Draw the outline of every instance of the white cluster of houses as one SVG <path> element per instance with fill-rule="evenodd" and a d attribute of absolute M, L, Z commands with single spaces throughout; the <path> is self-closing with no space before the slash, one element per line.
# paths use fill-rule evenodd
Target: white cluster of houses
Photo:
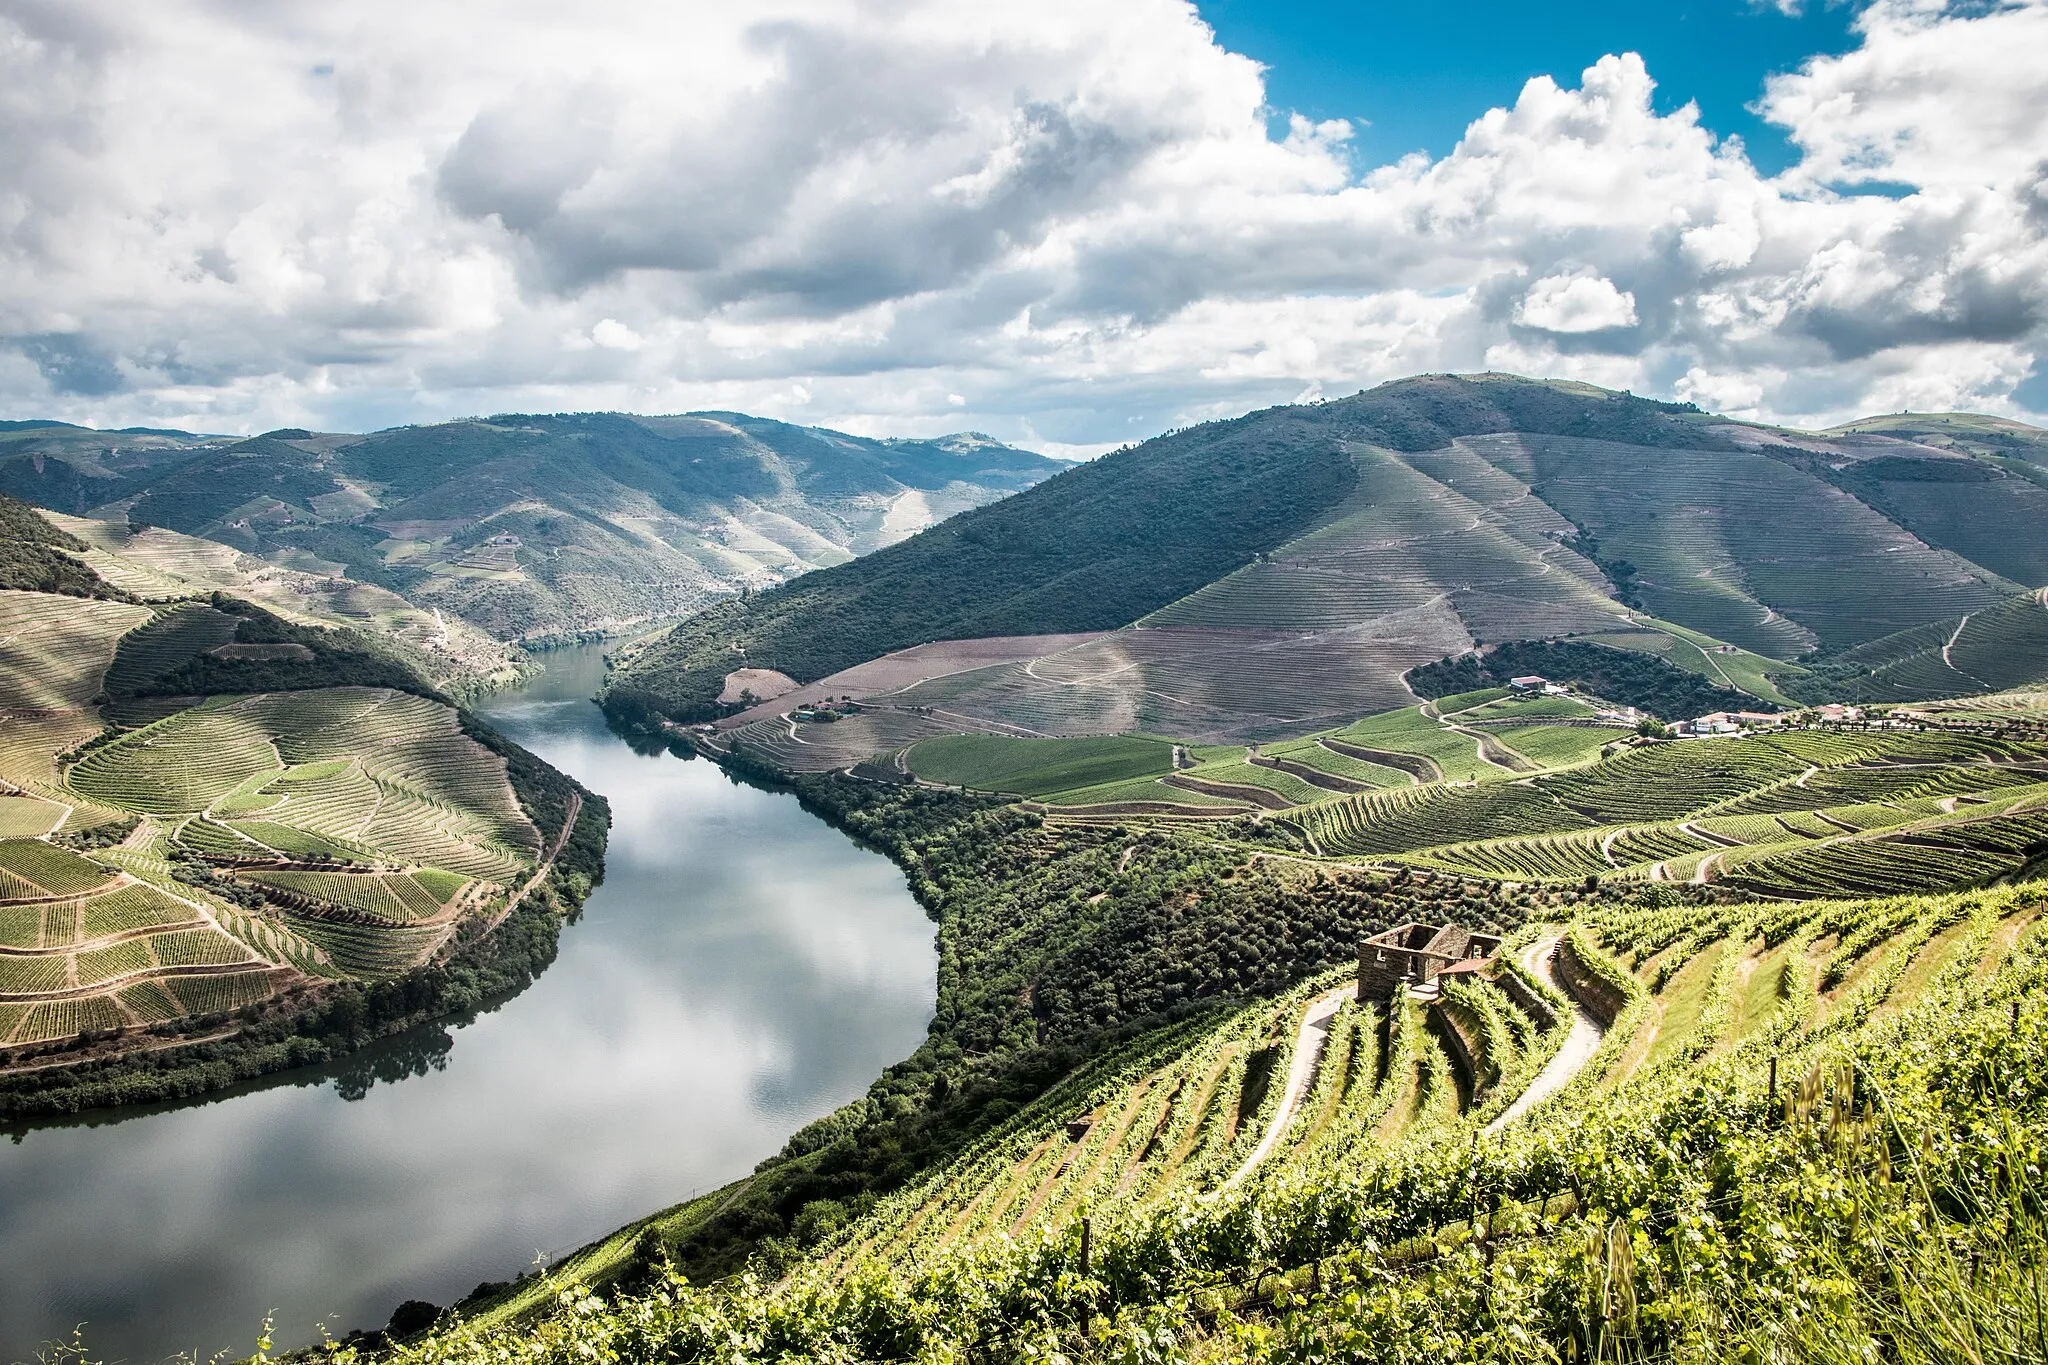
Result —
<path fill-rule="evenodd" d="M 1731 712 L 1715 712 L 1693 719 L 1674 723 L 1670 728 L 1672 734 L 1681 737 L 1697 737 L 1736 734 L 1748 730 L 1776 728 L 1793 723 L 1840 723 L 1861 721 L 1865 715 L 1860 707 L 1837 704 L 1828 704 L 1797 713 Z"/>

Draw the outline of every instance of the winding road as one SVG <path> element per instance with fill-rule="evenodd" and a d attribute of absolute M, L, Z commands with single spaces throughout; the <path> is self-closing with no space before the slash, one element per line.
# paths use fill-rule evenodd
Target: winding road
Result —
<path fill-rule="evenodd" d="M 1606 1029 L 1574 998 L 1573 1021 L 1563 1045 L 1516 1100 L 1483 1130 L 1491 1135 L 1524 1116 L 1535 1106 L 1555 1094 L 1581 1072 L 1605 1036 Z M 1555 957 L 1562 936 L 1549 936 L 1526 947 L 1519 956 L 1523 966 L 1540 979 L 1547 980 L 1571 996 L 1555 969 Z"/>
<path fill-rule="evenodd" d="M 1314 998 L 1307 1005 L 1300 1024 L 1282 1097 L 1258 1146 L 1216 1192 L 1220 1193 L 1238 1184 L 1270 1156 L 1290 1128 L 1313 1081 L 1335 1017 L 1342 1005 L 1356 994 L 1357 984 L 1353 981 Z"/>

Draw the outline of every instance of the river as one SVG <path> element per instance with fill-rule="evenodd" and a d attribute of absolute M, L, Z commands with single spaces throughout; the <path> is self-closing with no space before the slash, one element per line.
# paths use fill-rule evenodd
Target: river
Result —
<path fill-rule="evenodd" d="M 609 799 L 614 816 L 605 881 L 562 937 L 560 957 L 529 990 L 476 1017 L 413 1031 L 343 1065 L 281 1077 L 208 1102 L 31 1131 L 0 1145 L 0 1360 L 21 1361 L 82 1323 L 89 1357 L 144 1363 L 180 1352 L 249 1354 L 268 1313 L 280 1348 L 382 1323 L 403 1298 L 450 1303 L 484 1280 L 510 1279 L 540 1255 L 560 1255 L 637 1217 L 743 1175 L 805 1123 L 858 1096 L 882 1068 L 915 1050 L 931 1017 L 936 962 L 932 929 L 895 866 L 801 810 L 793 796 L 735 782 L 709 762 L 637 755 L 607 731 L 590 697 L 602 677 L 602 654 L 593 646 L 553 653 L 536 681 L 480 708 L 503 731 Z"/>

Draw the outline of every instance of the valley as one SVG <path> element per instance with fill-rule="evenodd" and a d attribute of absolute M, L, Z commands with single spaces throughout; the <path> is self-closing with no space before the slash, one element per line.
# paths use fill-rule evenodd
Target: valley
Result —
<path fill-rule="evenodd" d="M 1836 433 L 1786 433 L 1580 385 L 1488 375 L 1406 379 L 1348 398 L 1207 424 L 1120 451 L 903 544 L 706 613 L 630 656 L 607 687 L 607 707 L 629 724 L 722 722 L 715 698 L 731 668 L 764 666 L 833 691 L 838 675 L 937 641 L 1051 635 L 1044 647 L 888 691 L 894 710 L 944 713 L 917 721 L 898 715 L 873 749 L 949 728 L 1052 736 L 1143 731 L 1216 742 L 1278 739 L 1320 730 L 1416 699 L 1405 679 L 1412 670 L 1478 647 L 1563 638 L 1644 653 L 1768 703 L 1837 699 L 1830 689 L 1872 671 L 1857 649 L 1885 668 L 1925 650 L 1917 635 L 1979 617 L 1985 642 L 2038 628 L 2024 602 L 2037 570 L 1989 544 L 2034 544 L 2044 488 L 2028 476 L 2048 447 L 2022 427 L 2010 455 L 1923 444 L 1862 426 Z M 1914 490 L 1938 487 L 1957 514 L 1941 520 Z M 2029 679 L 1999 677 L 1971 688 L 1991 692 Z"/>
<path fill-rule="evenodd" d="M 1968 1202 L 1989 1102 L 1936 1078 L 1993 1076 L 2013 1142 L 2048 1130 L 2035 1075 L 2048 806 L 2048 612 L 2033 562 L 2032 429 L 1873 422 L 1798 434 L 1572 384 L 1442 375 L 1168 434 L 776 585 L 694 597 L 682 624 L 618 646 L 590 674 L 612 728 L 659 765 L 708 758 L 891 860 L 936 931 L 936 997 L 922 1041 L 755 1166 L 519 1275 L 412 1304 L 314 1353 L 345 1361 L 645 1358 L 829 1358 L 1323 1355 L 1385 1332 L 1563 1343 L 1564 1359 L 1678 1354 L 1707 1321 L 1720 1341 L 1770 1321 L 1780 1284 L 1923 1256 L 1927 1276 L 1985 1275 L 1962 1301 L 1978 1323 L 2035 1252 Z M 523 636 L 424 577 L 361 585 L 263 542 L 240 548 L 134 522 L 52 515 L 26 530 L 5 638 L 19 676 L 0 862 L 15 990 L 0 997 L 15 1072 L 0 1093 L 20 1115 L 190 1093 L 208 1083 L 151 1060 L 244 1034 L 232 1076 L 341 1055 L 377 1031 L 478 1002 L 474 961 L 531 976 L 600 874 L 605 805 L 456 704 L 531 669 Z M 290 1001 L 352 987 L 395 1003 L 368 1030 L 280 1032 Z M 1830 1341 L 1918 1330 L 1925 1312 L 1896 1297 L 1827 1318 Z M 1815 1169 L 1875 1232 L 1859 1238 L 1795 1189 Z M 1906 1234 L 1917 1219 L 1945 1229 L 1940 1252 Z M 529 596 L 519 619 L 567 620 Z"/>

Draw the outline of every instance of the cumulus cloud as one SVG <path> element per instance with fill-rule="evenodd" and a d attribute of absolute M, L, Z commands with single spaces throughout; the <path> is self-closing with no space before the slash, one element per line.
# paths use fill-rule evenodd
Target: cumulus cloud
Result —
<path fill-rule="evenodd" d="M 1258 66 L 1221 48 L 1182 0 L 1049 0 L 1024 8 L 958 0 L 765 0 L 746 6 L 521 0 L 250 6 L 234 0 L 0 0 L 0 401 L 11 413 L 234 430 L 281 424 L 348 426 L 530 408 L 747 408 L 886 433 L 978 427 L 1055 448 L 1091 448 L 1263 403 L 1346 391 L 1417 370 L 1498 367 L 1586 379 L 1804 423 L 1908 405 L 2019 411 L 2048 329 L 2048 72 L 2048 2 L 1879 0 L 1859 16 L 1859 45 L 1771 80 L 1758 106 L 1804 154 L 1785 175 L 1767 178 L 1688 108 L 1657 114 L 1652 73 L 1630 53 L 1528 83 L 1512 106 L 1480 112 L 1449 155 L 1354 171 L 1342 122 L 1269 127 Z"/>
<path fill-rule="evenodd" d="M 1609 280 L 1597 274 L 1553 275 L 1536 282 L 1516 306 L 1514 316 L 1520 325 L 1554 333 L 1575 334 L 1635 326 L 1637 317 L 1634 294 L 1620 290 Z"/>

